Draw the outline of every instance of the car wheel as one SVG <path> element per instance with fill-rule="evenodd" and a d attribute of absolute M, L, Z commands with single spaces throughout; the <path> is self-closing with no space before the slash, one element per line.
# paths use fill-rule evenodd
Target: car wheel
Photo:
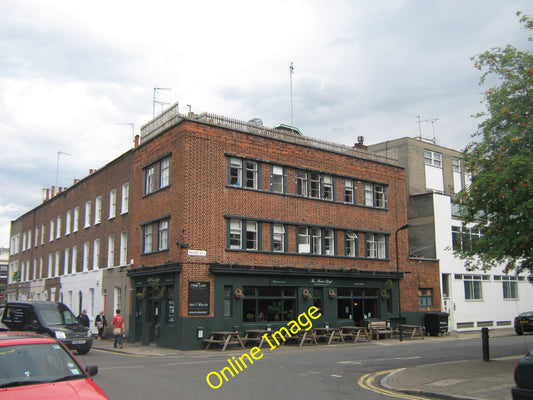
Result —
<path fill-rule="evenodd" d="M 91 347 L 89 346 L 86 346 L 78 348 L 78 353 L 81 355 L 87 354 L 90 350 Z"/>
<path fill-rule="evenodd" d="M 516 327 L 515 330 L 518 336 L 519 335 L 523 335 L 524 332 L 523 331 L 520 327 Z"/>

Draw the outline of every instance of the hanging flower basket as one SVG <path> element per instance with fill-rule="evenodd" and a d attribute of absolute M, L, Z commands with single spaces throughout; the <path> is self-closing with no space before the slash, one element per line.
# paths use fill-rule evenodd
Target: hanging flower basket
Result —
<path fill-rule="evenodd" d="M 137 292 L 136 295 L 139 300 L 145 299 L 146 297 L 147 291 L 145 287 L 142 292 Z"/>
<path fill-rule="evenodd" d="M 242 290 L 243 289 L 238 288 L 236 290 L 235 288 L 234 294 L 236 299 L 240 299 L 244 297 Z"/>
<path fill-rule="evenodd" d="M 309 290 L 308 289 L 304 289 L 302 293 L 303 298 L 306 299 L 311 299 L 312 297 L 312 296 Z"/>
<path fill-rule="evenodd" d="M 165 287 L 162 287 L 160 291 L 157 293 L 157 297 L 161 299 L 163 299 L 165 295 Z"/>
<path fill-rule="evenodd" d="M 329 297 L 332 298 L 332 299 L 337 297 L 337 294 L 334 289 L 330 289 L 328 293 Z"/>

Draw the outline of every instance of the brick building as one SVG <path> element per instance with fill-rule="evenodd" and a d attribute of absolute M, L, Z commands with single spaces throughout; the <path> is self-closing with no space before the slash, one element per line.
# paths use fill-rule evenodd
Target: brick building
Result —
<path fill-rule="evenodd" d="M 90 270 L 100 273 L 102 289 L 115 293 L 118 285 L 129 321 L 130 338 L 146 343 L 154 342 L 161 346 L 186 349 L 199 348 L 198 327 L 203 331 L 280 327 L 314 304 L 322 310 L 322 316 L 315 324 L 344 325 L 352 323 L 362 324 L 369 319 L 397 321 L 400 284 L 402 316 L 410 322 L 420 322 L 426 310 L 439 310 L 440 298 L 438 264 L 435 260 L 421 259 L 409 260 L 407 247 L 408 231 L 398 229 L 407 222 L 407 200 L 404 169 L 387 159 L 372 154 L 362 148 L 344 146 L 305 137 L 294 131 L 269 129 L 255 123 L 246 123 L 208 114 L 182 116 L 174 106 L 142 128 L 139 146 L 97 172 L 106 176 L 124 173 L 126 178 L 109 185 L 93 174 L 65 192 L 79 190 L 79 199 L 94 199 L 97 192 L 102 194 L 102 209 L 111 189 L 129 182 L 129 211 L 122 221 L 127 225 L 113 232 L 127 232 L 128 262 L 113 267 L 100 262 Z M 89 235 L 79 243 L 99 241 L 100 258 L 109 252 L 106 228 L 111 220 L 102 218 L 100 232 L 92 226 L 85 231 Z M 31 223 L 25 221 L 30 212 L 12 224 L 12 236 L 30 230 Z M 43 218 L 56 218 L 69 209 L 63 208 Z M 81 270 L 75 274 L 59 275 L 59 281 L 81 274 Z M 18 265 L 28 265 L 27 257 L 18 257 Z M 50 208 L 51 200 L 37 208 Z M 32 283 L 22 280 L 18 287 Z"/>

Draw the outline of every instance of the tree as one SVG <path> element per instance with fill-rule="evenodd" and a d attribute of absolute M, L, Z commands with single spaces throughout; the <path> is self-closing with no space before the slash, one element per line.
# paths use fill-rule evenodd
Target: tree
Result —
<path fill-rule="evenodd" d="M 469 144 L 463 152 L 465 168 L 472 174 L 471 184 L 460 192 L 455 200 L 460 207 L 459 218 L 470 231 L 479 235 L 469 235 L 476 240 L 464 240 L 462 249 L 454 252 L 465 261 L 468 270 L 479 269 L 488 270 L 503 264 L 506 273 L 513 270 L 517 273 L 528 270 L 533 276 L 532 240 L 533 236 L 533 54 L 529 51 L 520 51 L 508 44 L 505 48 L 494 48 L 472 58 L 476 67 L 484 72 L 480 80 L 480 85 L 487 83 L 489 76 L 494 84 L 484 95 L 487 111 L 474 116 L 485 119 L 478 125 L 478 130 L 472 137 L 478 140 Z M 528 31 L 533 29 L 533 19 L 518 11 L 520 21 Z"/>

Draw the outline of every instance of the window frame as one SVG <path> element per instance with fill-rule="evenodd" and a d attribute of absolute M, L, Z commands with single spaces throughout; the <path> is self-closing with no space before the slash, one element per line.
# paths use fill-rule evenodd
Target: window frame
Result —
<path fill-rule="evenodd" d="M 171 177 L 171 154 L 168 154 L 149 164 L 143 167 L 143 196 L 147 196 L 165 188 L 170 187 Z"/>
<path fill-rule="evenodd" d="M 142 237 L 142 255 L 147 255 L 167 251 L 169 250 L 170 217 L 171 216 L 166 216 L 159 219 L 147 222 L 141 225 Z"/>

